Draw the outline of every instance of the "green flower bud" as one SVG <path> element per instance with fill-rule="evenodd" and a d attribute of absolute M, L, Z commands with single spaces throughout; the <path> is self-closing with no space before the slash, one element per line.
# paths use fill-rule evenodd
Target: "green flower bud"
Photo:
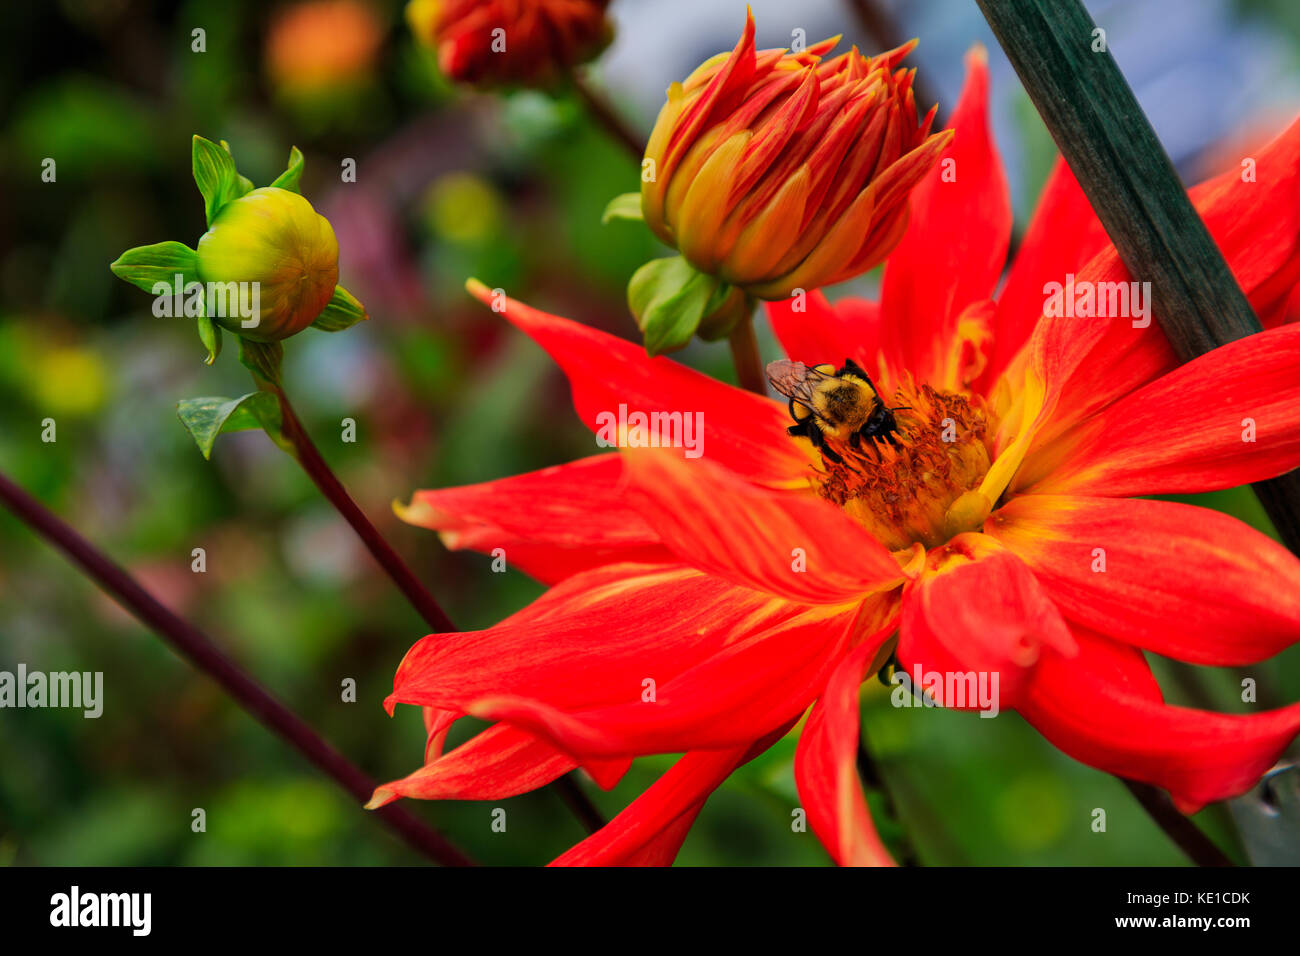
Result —
<path fill-rule="evenodd" d="M 255 189 L 223 206 L 197 245 L 197 272 L 204 283 L 248 283 L 252 290 L 241 300 L 257 302 L 256 316 L 242 315 L 233 310 L 209 318 L 246 339 L 271 343 L 291 336 L 310 326 L 331 300 L 338 280 L 338 244 L 332 227 L 300 194 L 272 186 Z"/>

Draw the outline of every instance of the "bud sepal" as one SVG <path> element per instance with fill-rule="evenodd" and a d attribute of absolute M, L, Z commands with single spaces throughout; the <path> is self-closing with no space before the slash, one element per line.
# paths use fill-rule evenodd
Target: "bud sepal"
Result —
<path fill-rule="evenodd" d="M 628 284 L 628 304 L 642 332 L 646 351 L 652 356 L 684 348 L 696 334 L 706 341 L 714 341 L 727 337 L 739 323 L 751 316 L 755 301 L 742 290 L 695 268 L 681 256 L 651 260 L 639 268 Z"/>

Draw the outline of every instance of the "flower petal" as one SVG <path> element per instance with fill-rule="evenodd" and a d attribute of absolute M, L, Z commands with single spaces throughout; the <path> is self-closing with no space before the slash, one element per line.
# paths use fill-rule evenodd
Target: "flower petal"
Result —
<path fill-rule="evenodd" d="M 831 604 L 858 601 L 870 593 L 896 586 L 903 577 L 898 563 L 884 546 L 842 511 L 810 491 L 778 491 L 757 487 L 707 460 L 684 460 L 665 451 L 626 452 L 629 499 L 679 560 L 743 586 L 802 603 Z"/>
<path fill-rule="evenodd" d="M 486 729 L 458 747 L 438 757 L 407 776 L 378 786 L 367 808 L 375 809 L 400 798 L 481 800 L 506 798 L 536 789 L 549 783 L 576 767 L 577 762 L 551 745 L 517 728 L 502 723 Z"/>
<path fill-rule="evenodd" d="M 1007 545 L 1026 563 L 1066 617 L 1099 632 L 1160 654 L 1198 664 L 1225 666 L 1249 664 L 1271 657 L 1300 639 L 1300 561 L 1284 547 L 1232 517 L 1203 508 L 1161 501 L 1038 495 L 1016 497 L 988 520 L 985 531 Z"/>
<path fill-rule="evenodd" d="M 961 691 L 964 699 L 944 700 L 941 688 L 935 688 L 937 704 L 958 709 L 978 709 L 981 703 L 971 699 L 969 680 L 956 680 L 957 676 L 986 677 L 998 710 L 1013 707 L 1024 697 L 1045 647 L 1069 656 L 1075 647 L 1069 631 L 1050 598 L 1021 560 L 986 535 L 962 534 L 931 555 L 929 568 L 904 594 L 898 658 L 909 674 L 919 668 L 924 676 L 954 677 L 954 689 Z"/>
<path fill-rule="evenodd" d="M 811 290 L 802 301 L 797 298 L 767 303 L 769 320 L 789 359 L 813 366 L 827 363 L 839 366 L 847 359 L 853 359 L 869 371 L 879 366 L 880 307 L 878 303 L 849 297 L 831 305 L 820 290 Z M 797 306 L 803 307 L 804 311 L 796 311 Z"/>
<path fill-rule="evenodd" d="M 711 793 L 740 765 L 756 757 L 785 735 L 792 723 L 784 726 L 756 743 L 718 751 L 693 751 L 685 754 L 649 788 L 605 826 L 551 862 L 550 866 L 671 866 L 692 824 Z"/>
<path fill-rule="evenodd" d="M 789 420 L 785 408 L 774 401 L 728 385 L 662 357 L 650 358 L 641 347 L 569 320 L 543 313 L 513 299 L 496 298 L 493 292 L 474 280 L 466 287 L 485 304 L 501 307 L 506 318 L 542 346 L 569 376 L 576 412 L 593 432 L 600 431 L 602 414 L 617 416 L 621 404 L 630 411 L 703 414 L 699 451 L 735 470 L 765 482 L 782 484 L 803 473 L 805 464 L 794 443 L 781 439 Z"/>
<path fill-rule="evenodd" d="M 991 385 L 1028 340 L 1044 309 L 1045 301 L 1044 286 L 1050 282 L 1064 282 L 1067 273 L 1076 272 L 1095 255 L 1110 244 L 1107 236 L 1067 163 L 1058 157 L 1008 274 L 1006 282 L 997 299 L 993 341 L 986 366 L 977 385 Z"/>
<path fill-rule="evenodd" d="M 1257 155 L 1258 181 L 1245 181 L 1237 170 L 1191 190 L 1191 198 L 1243 290 L 1260 309 L 1290 291 L 1276 281 L 1295 273 L 1296 248 L 1300 241 L 1295 225 L 1300 219 L 1300 123 L 1299 119 Z M 1034 330 L 1033 345 L 1049 369 L 1052 389 L 1061 393 L 1053 426 L 1038 436 L 1035 446 L 1043 446 L 1111 403 L 1178 366 L 1178 359 L 1154 319 L 1147 328 L 1134 328 L 1130 318 L 1110 320 L 1077 316 L 1059 316 L 1040 321 Z M 1075 283 L 1127 282 L 1132 280 L 1113 247 L 1107 247 L 1081 270 Z"/>
<path fill-rule="evenodd" d="M 596 707 L 640 699 L 646 677 L 662 683 L 714 655 L 731 643 L 800 621 L 804 609 L 679 566 L 612 565 L 574 575 L 519 612 L 485 631 L 429 635 L 415 644 L 398 667 L 393 692 L 384 703 L 391 713 L 396 703 L 427 705 L 467 713 L 466 703 L 490 695 L 524 694 L 556 706 L 571 708 Z"/>
<path fill-rule="evenodd" d="M 881 303 L 886 360 L 897 370 L 910 370 L 919 381 L 931 381 L 942 360 L 941 350 L 952 335 L 959 315 L 972 302 L 991 297 L 1005 261 L 1012 224 L 1009 190 L 987 117 L 988 81 L 987 54 L 980 47 L 968 55 L 966 84 L 951 121 L 957 134 L 937 164 L 911 194 L 911 223 L 902 241 L 890 256 L 884 271 Z"/>
<path fill-rule="evenodd" d="M 459 487 L 416 491 L 409 506 L 395 506 L 396 513 L 406 522 L 437 531 L 450 550 L 469 549 L 489 553 L 498 548 L 505 550 L 507 561 L 545 583 L 556 583 L 582 570 L 619 562 L 676 563 L 646 522 L 624 499 L 622 459 L 617 453 L 610 453 L 503 479 Z"/>
<path fill-rule="evenodd" d="M 879 632 L 844 657 L 811 711 L 799 740 L 793 765 L 797 787 L 810 824 L 836 863 L 842 866 L 891 866 L 896 865 L 875 832 L 857 771 L 856 760 L 860 732 L 859 687 L 865 675 L 880 667 L 882 647 L 893 629 Z"/>
<path fill-rule="evenodd" d="M 1069 661 L 1050 651 L 1045 653 L 1027 700 L 1017 706 L 1022 715 L 1057 747 L 1079 761 L 1113 774 L 1167 788 L 1177 807 L 1184 813 L 1194 813 L 1208 803 L 1238 795 L 1252 787 L 1300 731 L 1300 704 L 1252 715 L 1227 715 L 1163 704 L 1141 677 L 1132 656 L 1142 653 L 1076 628 L 1077 656 Z M 1116 679 L 1125 674 L 1138 674 L 1137 681 Z"/>
<path fill-rule="evenodd" d="M 1300 325 L 1288 325 L 1248 336 L 1199 357 L 1117 401 L 1026 463 L 1026 477 L 1035 492 L 1123 496 L 1210 491 L 1270 478 L 1300 466 Z"/>
<path fill-rule="evenodd" d="M 801 713 L 824 685 L 836 661 L 852 640 L 881 615 L 878 605 L 871 608 L 806 608 L 795 618 L 731 644 L 707 660 L 657 685 L 653 696 L 599 709 L 569 712 L 528 697 L 495 695 L 468 703 L 465 711 L 479 717 L 512 723 L 549 740 L 577 759 L 600 759 L 695 750 L 721 750 L 753 740 Z"/>

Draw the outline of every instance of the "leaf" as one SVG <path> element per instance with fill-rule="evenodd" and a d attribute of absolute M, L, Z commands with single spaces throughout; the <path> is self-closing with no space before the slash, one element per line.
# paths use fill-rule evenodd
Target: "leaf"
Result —
<path fill-rule="evenodd" d="M 193 138 L 192 165 L 194 179 L 204 199 L 206 223 L 210 226 L 222 207 L 232 200 L 245 194 L 244 183 L 252 184 L 246 180 L 241 181 L 232 156 L 227 148 L 195 134 Z"/>
<path fill-rule="evenodd" d="M 190 281 L 198 281 L 196 251 L 179 242 L 168 241 L 129 249 L 110 265 L 110 270 L 118 277 L 153 295 L 155 284 L 165 283 L 170 290 L 174 289 L 175 275 L 182 275 L 182 287 Z"/>
<path fill-rule="evenodd" d="M 304 166 L 304 156 L 297 147 L 293 146 L 290 153 L 288 165 L 285 171 L 269 185 L 287 190 L 301 194 L 300 183 Z"/>
<path fill-rule="evenodd" d="M 200 317 L 197 321 L 199 337 L 207 350 L 208 354 L 205 364 L 212 365 L 219 354 L 222 346 L 222 330 L 209 317 Z"/>
<path fill-rule="evenodd" d="M 254 186 L 251 180 L 241 174 L 237 174 L 238 189 L 232 198 L 240 198 L 244 195 L 253 190 Z M 221 146 L 233 159 L 233 151 L 230 147 L 228 141 L 224 140 L 219 141 Z"/>
<path fill-rule="evenodd" d="M 614 219 L 637 220 L 643 221 L 643 216 L 641 202 L 641 194 L 637 192 L 629 192 L 617 196 L 608 203 L 602 215 L 601 224 L 607 224 Z"/>
<path fill-rule="evenodd" d="M 336 286 L 332 298 L 314 322 L 311 327 L 328 332 L 342 331 L 361 321 L 368 319 L 368 315 L 361 303 L 341 286 Z"/>
<path fill-rule="evenodd" d="M 222 433 L 262 428 L 278 443 L 282 442 L 280 406 L 277 397 L 272 392 L 258 391 L 233 399 L 218 397 L 204 397 L 181 400 L 176 407 L 178 416 L 196 442 L 205 459 L 210 459 L 215 439 Z"/>
<path fill-rule="evenodd" d="M 252 372 L 256 379 L 275 385 L 279 384 L 281 367 L 283 358 L 283 345 L 279 342 L 263 343 L 250 340 L 241 336 L 239 340 L 239 361 Z"/>
<path fill-rule="evenodd" d="M 629 305 L 643 333 L 646 351 L 652 356 L 682 348 L 691 340 L 706 315 L 720 284 L 718 279 L 696 271 L 682 256 L 652 260 L 639 268 L 630 281 L 628 289 Z"/>

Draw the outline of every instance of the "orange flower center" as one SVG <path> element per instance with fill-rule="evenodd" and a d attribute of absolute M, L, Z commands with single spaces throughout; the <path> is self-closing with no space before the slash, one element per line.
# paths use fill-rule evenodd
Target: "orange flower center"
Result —
<path fill-rule="evenodd" d="M 821 463 L 813 467 L 813 484 L 820 495 L 838 505 L 892 550 L 903 550 L 918 541 L 928 548 L 937 547 L 962 531 L 969 530 L 967 516 L 979 510 L 971 499 L 990 467 L 992 425 L 989 412 L 982 400 L 915 384 L 908 378 L 894 393 L 892 404 L 897 427 L 891 438 L 874 438 L 855 443 L 827 434 L 824 442 L 842 461 L 836 462 L 833 455 L 820 455 Z"/>

